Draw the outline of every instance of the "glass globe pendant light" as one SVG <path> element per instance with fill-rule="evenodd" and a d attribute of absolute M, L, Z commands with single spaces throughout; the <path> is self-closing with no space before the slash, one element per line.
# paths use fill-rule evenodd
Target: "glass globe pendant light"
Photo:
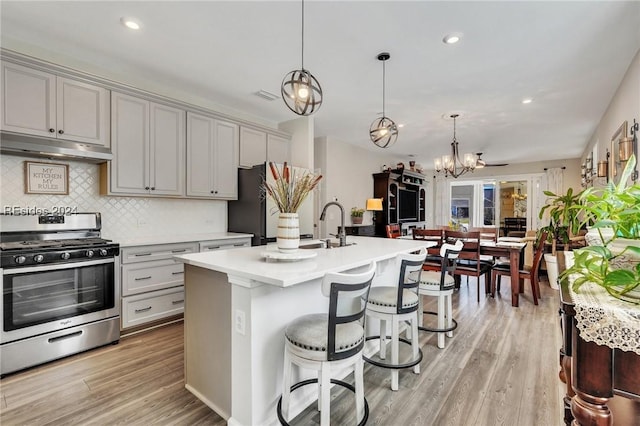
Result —
<path fill-rule="evenodd" d="M 307 70 L 304 67 L 304 0 L 302 0 L 302 52 L 301 69 L 292 71 L 286 74 L 281 85 L 281 95 L 287 107 L 296 114 L 304 116 L 310 115 L 319 109 L 322 103 L 323 93 L 320 85 L 316 78 Z"/>
<path fill-rule="evenodd" d="M 386 148 L 392 145 L 396 142 L 398 134 L 398 128 L 395 122 L 385 115 L 385 62 L 390 58 L 390 54 L 387 52 L 382 52 L 377 57 L 378 60 L 382 61 L 383 67 L 383 103 L 382 101 L 383 106 L 382 117 L 378 118 L 372 122 L 369 132 L 370 132 L 370 138 L 375 145 L 382 148 Z"/>

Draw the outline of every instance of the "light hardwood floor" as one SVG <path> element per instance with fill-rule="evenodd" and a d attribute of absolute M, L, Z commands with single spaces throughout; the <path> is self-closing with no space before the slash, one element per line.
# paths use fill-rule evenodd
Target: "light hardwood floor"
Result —
<path fill-rule="evenodd" d="M 545 282 L 541 282 L 542 294 L 539 307 L 533 305 L 528 285 L 518 308 L 511 308 L 508 279 L 503 279 L 502 293 L 494 299 L 481 297 L 481 303 L 476 302 L 476 287 L 473 277 L 467 286 L 463 277 L 462 289 L 454 295 L 454 316 L 460 324 L 452 339 L 447 339 L 445 349 L 438 349 L 434 333 L 420 332 L 423 355 L 421 375 L 414 375 L 410 369 L 400 372 L 400 390 L 391 392 L 389 370 L 365 365 L 365 393 L 371 409 L 368 425 L 562 425 L 562 394 L 558 377 L 558 350 L 562 341 L 558 320 L 558 293 Z M 109 424 L 144 425 L 224 425 L 224 421 L 185 389 L 183 379 L 183 326 L 179 323 L 121 339 L 119 344 L 101 348 L 8 376 L 0 380 L 0 425 L 105 425 Z M 332 392 L 332 425 L 355 424 L 352 394 L 335 388 Z M 319 414 L 312 406 L 291 422 L 298 425 L 319 424 Z M 425 308 L 435 311 L 435 305 L 430 301 Z"/>

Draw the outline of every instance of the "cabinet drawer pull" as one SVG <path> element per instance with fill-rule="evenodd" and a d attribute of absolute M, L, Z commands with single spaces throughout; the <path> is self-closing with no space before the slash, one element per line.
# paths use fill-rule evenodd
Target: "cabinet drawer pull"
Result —
<path fill-rule="evenodd" d="M 234 244 L 235 247 L 242 247 L 246 245 L 244 243 L 240 243 L 238 244 Z"/>
<path fill-rule="evenodd" d="M 206 250 L 212 250 L 219 249 L 222 247 L 220 246 L 209 246 L 211 247 L 206 247 Z"/>
<path fill-rule="evenodd" d="M 133 280 L 137 281 L 150 279 L 153 277 L 151 276 L 146 276 L 144 277 L 138 277 Z"/>
<path fill-rule="evenodd" d="M 135 309 L 135 313 L 139 313 L 151 310 L 152 308 L 152 306 L 149 306 L 145 308 Z"/>
<path fill-rule="evenodd" d="M 135 254 L 134 256 L 138 257 L 145 256 L 149 256 L 153 253 L 137 253 L 139 254 Z"/>
<path fill-rule="evenodd" d="M 180 249 L 178 250 L 172 250 L 172 253 L 180 253 L 185 252 L 188 250 L 186 249 Z"/>
<path fill-rule="evenodd" d="M 180 304 L 184 302 L 184 299 L 180 300 L 172 301 L 172 304 L 175 305 Z"/>
<path fill-rule="evenodd" d="M 179 271 L 175 272 L 172 272 L 172 275 L 179 275 L 184 274 L 184 271 Z"/>

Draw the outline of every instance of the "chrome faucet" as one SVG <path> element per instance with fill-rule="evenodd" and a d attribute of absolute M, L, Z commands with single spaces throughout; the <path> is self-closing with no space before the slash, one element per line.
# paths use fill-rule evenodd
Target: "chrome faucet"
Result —
<path fill-rule="evenodd" d="M 321 222 L 325 220 L 326 212 L 327 208 L 331 205 L 334 205 L 340 208 L 341 212 L 341 225 L 339 234 L 337 236 L 339 239 L 339 246 L 342 247 L 346 246 L 345 218 L 345 212 L 343 206 L 339 203 L 335 201 L 331 201 L 326 204 L 323 209 L 320 218 Z"/>

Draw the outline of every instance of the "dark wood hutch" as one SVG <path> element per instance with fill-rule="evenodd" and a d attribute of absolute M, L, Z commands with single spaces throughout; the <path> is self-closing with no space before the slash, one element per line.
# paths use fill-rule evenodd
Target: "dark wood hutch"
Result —
<path fill-rule="evenodd" d="M 403 169 L 397 169 L 386 172 L 373 174 L 374 184 L 374 198 L 382 198 L 383 210 L 375 215 L 374 227 L 376 236 L 385 236 L 385 226 L 389 224 L 400 223 L 404 235 L 409 227 L 423 227 L 426 219 L 426 176 L 411 170 Z"/>

